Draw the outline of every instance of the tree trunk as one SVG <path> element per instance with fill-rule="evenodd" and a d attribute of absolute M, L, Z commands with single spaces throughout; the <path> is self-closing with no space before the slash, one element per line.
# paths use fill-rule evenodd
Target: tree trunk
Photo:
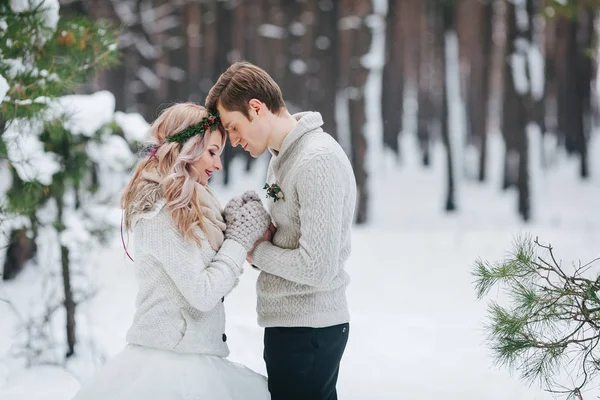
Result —
<path fill-rule="evenodd" d="M 473 104 L 473 100 L 475 96 L 476 88 L 479 82 L 478 75 L 482 72 L 480 68 L 482 53 L 479 49 L 481 46 L 481 27 L 482 9 L 480 1 L 458 1 L 455 6 L 456 8 L 456 32 L 458 40 L 459 60 L 458 64 L 460 83 L 460 91 L 464 96 L 465 112 L 465 144 L 473 144 L 475 141 L 475 120 L 480 114 L 481 104 Z"/>
<path fill-rule="evenodd" d="M 372 13 L 372 6 L 370 1 L 354 0 L 341 0 L 339 8 L 340 13 L 341 75 L 341 82 L 346 88 L 348 95 L 348 103 L 350 119 L 351 155 L 357 186 L 358 197 L 356 223 L 361 224 L 366 222 L 368 218 L 368 196 L 367 175 L 365 161 L 367 146 L 364 130 L 366 121 L 365 108 L 365 86 L 369 70 L 361 65 L 360 59 L 369 51 L 371 40 L 371 33 L 365 22 L 365 18 Z"/>
<path fill-rule="evenodd" d="M 457 6 L 459 43 L 461 70 L 461 79 L 465 96 L 466 110 L 467 142 L 476 145 L 480 151 L 478 174 L 479 181 L 485 181 L 485 167 L 488 105 L 490 74 L 493 13 L 493 2 L 489 0 L 471 2 L 459 2 Z"/>
<path fill-rule="evenodd" d="M 518 184 L 518 159 L 516 155 L 519 153 L 520 137 L 524 135 L 524 123 L 521 118 L 521 107 L 518 94 L 516 90 L 510 59 L 515 51 L 514 46 L 514 42 L 517 36 L 514 5 L 507 3 L 506 22 L 506 31 L 507 39 L 504 66 L 502 118 L 502 132 L 504 137 L 506 148 L 504 160 L 503 179 L 502 189 L 506 190 L 511 187 L 516 187 Z"/>
<path fill-rule="evenodd" d="M 576 33 L 576 60 L 577 64 L 576 71 L 576 83 L 578 112 L 572 116 L 576 122 L 573 124 L 577 127 L 576 134 L 577 149 L 580 156 L 580 176 L 583 180 L 589 178 L 588 147 L 588 140 L 590 135 L 591 125 L 591 102 L 592 64 L 592 58 L 588 53 L 588 49 L 592 49 L 594 33 L 594 14 L 592 10 L 586 7 L 582 7 L 579 11 L 579 28 Z"/>
<path fill-rule="evenodd" d="M 66 315 L 66 323 L 67 343 L 68 349 L 65 357 L 69 357 L 73 355 L 76 342 L 76 324 L 75 317 L 76 305 L 73 298 L 73 294 L 71 289 L 70 278 L 69 255 L 69 251 L 65 246 L 61 246 L 61 256 L 62 272 L 65 301 L 64 303 Z"/>
<path fill-rule="evenodd" d="M 280 2 L 284 15 L 284 27 L 287 37 L 285 49 L 287 62 L 284 80 L 280 83 L 286 100 L 286 104 L 292 113 L 298 112 L 304 108 L 303 100 L 305 99 L 305 85 L 307 77 L 307 63 L 311 55 L 304 52 L 302 36 L 306 34 L 306 25 L 301 22 L 304 5 L 296 0 L 288 0 Z"/>
<path fill-rule="evenodd" d="M 282 88 L 285 91 L 285 81 L 288 70 L 287 52 L 286 48 L 287 44 L 288 29 L 286 25 L 286 17 L 281 4 L 284 0 L 264 0 L 263 11 L 265 18 L 260 28 L 261 44 L 267 51 L 266 58 L 262 61 L 264 64 L 264 68 Z M 285 92 L 283 92 L 284 100 L 289 95 Z"/>
<path fill-rule="evenodd" d="M 200 90 L 202 79 L 206 78 L 201 74 L 202 69 L 201 62 L 202 57 L 201 54 L 202 38 L 201 33 L 201 16 L 202 18 L 201 4 L 196 2 L 189 2 L 183 6 L 184 10 L 182 14 L 182 22 L 185 35 L 185 45 L 187 56 L 187 64 L 185 64 L 187 71 L 187 94 L 190 100 L 204 103 L 205 98 L 203 96 L 204 91 Z"/>
<path fill-rule="evenodd" d="M 532 16 L 534 11 L 533 0 L 527 0 L 526 9 L 528 16 L 527 26 L 518 24 L 519 11 L 514 3 L 508 3 L 507 43 L 509 56 L 505 64 L 505 82 L 504 115 L 504 131 L 506 137 L 512 137 L 518 154 L 518 175 L 517 179 L 518 193 L 518 211 L 524 221 L 528 221 L 531 216 L 530 189 L 529 152 L 526 126 L 531 119 L 532 108 L 531 89 L 531 72 L 527 65 L 527 54 L 528 48 L 523 49 L 519 44 L 524 42 L 531 46 L 532 34 Z M 517 80 L 520 74 L 530 84 L 524 88 L 518 87 Z M 519 59 L 524 60 L 524 71 L 519 69 L 514 60 Z"/>
<path fill-rule="evenodd" d="M 21 272 L 24 267 L 25 263 L 35 255 L 37 247 L 34 239 L 27 237 L 27 228 L 22 228 L 20 229 L 11 231 L 8 245 L 5 250 L 6 254 L 3 267 L 2 280 L 9 280 L 13 279 Z"/>
<path fill-rule="evenodd" d="M 432 81 L 430 71 L 432 67 L 433 60 L 430 56 L 433 43 L 430 39 L 430 25 L 428 20 L 429 14 L 429 2 L 419 2 L 415 14 L 415 18 L 419 23 L 418 29 L 414 39 L 417 41 L 418 54 L 416 58 L 417 62 L 418 84 L 417 82 L 418 93 L 417 136 L 421 152 L 421 158 L 423 166 L 430 166 L 431 160 L 431 122 L 434 117 L 431 98 L 432 94 L 431 85 Z"/>
<path fill-rule="evenodd" d="M 216 2 L 215 15 L 215 22 L 206 27 L 211 29 L 214 33 L 216 41 L 212 59 L 213 65 L 211 82 L 216 82 L 221 74 L 229 67 L 230 63 L 228 59 L 228 55 L 233 48 L 233 39 L 232 30 L 234 15 L 231 2 L 226 2 L 221 1 Z M 231 162 L 235 155 L 235 151 L 231 146 L 228 140 L 223 153 L 223 179 L 224 185 L 228 185 L 230 180 L 230 172 Z"/>
<path fill-rule="evenodd" d="M 567 136 L 571 141 L 571 147 L 581 155 L 583 131 L 583 104 L 581 82 L 583 78 L 579 75 L 582 71 L 579 69 L 580 65 L 579 46 L 578 40 L 579 20 L 576 18 L 572 18 L 569 23 L 568 39 L 566 63 L 566 75 L 572 78 L 567 86 L 567 111 Z"/>
<path fill-rule="evenodd" d="M 527 130 L 527 123 L 531 120 L 532 108 L 532 97 L 531 92 L 532 76 L 529 64 L 527 69 L 530 86 L 530 93 L 524 93 L 520 95 L 522 134 L 518 137 L 520 138 L 519 155 L 519 175 L 518 179 L 519 195 L 519 204 L 518 209 L 524 221 L 529 221 L 531 217 L 530 173 L 529 160 L 529 144 Z M 520 29 L 519 34 L 520 38 L 524 38 L 531 46 L 532 42 L 533 21 L 534 9 L 533 0 L 526 0 L 526 9 L 529 19 L 529 23 L 526 29 Z M 514 20 L 518 18 L 513 4 Z M 527 54 L 524 52 L 523 56 L 527 61 Z M 516 46 L 515 41 L 510 44 Z"/>
<path fill-rule="evenodd" d="M 546 23 L 546 19 L 544 16 L 545 0 L 533 0 L 533 13 L 534 13 L 530 19 L 531 25 L 531 38 L 532 47 L 537 49 L 541 57 L 543 57 L 543 51 L 545 47 L 545 26 L 537 21 L 544 19 L 544 24 Z M 532 105 L 532 120 L 539 126 L 542 136 L 546 131 L 546 102 L 545 83 L 542 88 L 542 93 L 531 93 Z M 545 80 L 545 59 L 544 61 L 544 69 L 540 72 L 544 73 Z M 532 71 L 531 75 L 537 74 L 537 71 Z"/>
<path fill-rule="evenodd" d="M 314 63 L 317 67 L 308 84 L 308 101 L 310 106 L 322 114 L 324 122 L 323 129 L 336 139 L 338 139 L 335 107 L 338 87 L 339 55 L 339 35 L 337 27 L 338 15 L 338 2 L 333 1 L 329 2 L 320 2 L 315 12 L 316 18 L 314 23 L 315 37 L 313 44 Z"/>
<path fill-rule="evenodd" d="M 447 189 L 445 207 L 446 212 L 456 211 L 454 169 L 454 162 L 453 157 L 449 119 L 448 91 L 446 79 L 447 73 L 449 67 L 446 52 L 446 43 L 447 37 L 454 29 L 454 0 L 444 0 L 442 7 L 442 27 L 443 43 L 441 50 L 442 63 L 443 67 L 442 75 L 443 79 L 442 96 L 442 138 L 446 149 L 447 175 Z"/>
<path fill-rule="evenodd" d="M 556 20 L 556 53 L 555 53 L 557 84 L 557 116 L 559 143 L 564 145 L 568 153 L 572 153 L 575 149 L 569 125 L 569 87 L 573 85 L 569 76 L 567 67 L 568 61 L 567 59 L 568 55 L 570 28 L 568 19 L 564 16 L 559 16 Z"/>
<path fill-rule="evenodd" d="M 402 33 L 401 16 L 400 11 L 402 0 L 389 0 L 386 21 L 386 53 L 382 79 L 382 96 L 381 101 L 382 105 L 383 135 L 384 144 L 399 156 L 398 136 L 402 129 L 402 123 L 404 92 L 404 68 L 403 64 L 404 40 Z"/>
<path fill-rule="evenodd" d="M 566 66 L 565 67 L 565 75 L 572 78 L 565 88 L 566 96 L 565 102 L 566 106 L 566 140 L 567 146 L 578 153 L 580 157 L 580 177 L 587 178 L 589 174 L 588 166 L 587 145 L 586 133 L 584 125 L 585 103 L 589 101 L 589 88 L 590 82 L 589 69 L 587 66 L 586 46 L 591 44 L 587 37 L 587 29 L 585 17 L 581 11 L 580 14 L 583 18 L 573 18 L 569 21 L 568 30 Z"/>
<path fill-rule="evenodd" d="M 232 22 L 231 12 L 227 9 L 229 2 L 200 2 L 200 53 L 199 64 L 201 73 L 199 85 L 200 97 L 203 101 L 206 97 L 215 80 L 220 74 L 219 67 L 223 67 L 225 64 L 223 60 L 232 43 L 230 26 L 223 26 Z M 223 34 L 225 36 L 220 38 L 219 34 Z M 222 40 L 226 43 L 222 45 Z"/>
<path fill-rule="evenodd" d="M 480 135 L 479 173 L 478 180 L 483 183 L 486 178 L 487 146 L 487 136 L 488 119 L 492 78 L 492 50 L 493 44 L 494 0 L 486 0 L 484 4 L 483 17 L 484 19 L 482 27 L 482 50 L 483 54 L 482 61 L 482 74 L 481 99 L 483 103 L 483 116 L 479 122 L 480 124 L 476 130 L 476 134 Z"/>
<path fill-rule="evenodd" d="M 541 132 L 544 134 L 551 132 L 558 135 L 557 112 L 557 100 L 558 90 L 557 86 L 556 51 L 557 40 L 556 35 L 557 31 L 556 26 L 556 19 L 547 19 L 545 22 L 544 47 L 545 69 L 544 96 L 543 100 L 544 106 L 545 120 L 546 130 Z M 546 161 L 544 158 L 542 161 L 545 165 Z"/>
<path fill-rule="evenodd" d="M 67 247 L 61 244 L 61 265 L 64 296 L 64 303 L 66 318 L 67 351 L 66 356 L 67 358 L 74 355 L 76 342 L 76 319 L 75 315 L 76 309 L 76 304 L 74 300 L 71 285 L 71 280 L 69 256 L 69 251 Z M 64 230 L 63 215 L 63 207 L 64 207 L 62 199 L 58 198 L 57 201 L 57 230 L 59 235 Z"/>
<path fill-rule="evenodd" d="M 164 32 L 161 36 L 163 41 L 160 45 L 163 55 L 161 58 L 162 75 L 167 81 L 165 101 L 184 101 L 190 99 L 189 93 L 188 80 L 187 76 L 190 72 L 185 69 L 188 62 L 188 57 L 185 37 L 187 33 L 184 25 L 180 23 L 183 19 L 182 15 L 186 10 L 186 5 L 171 6 L 169 0 L 161 0 L 163 7 L 168 7 L 173 8 L 167 18 L 171 21 L 180 22 Z"/>
<path fill-rule="evenodd" d="M 231 63 L 243 60 L 265 67 L 262 62 L 266 57 L 266 50 L 261 44 L 261 39 L 259 33 L 261 23 L 265 21 L 265 16 L 263 12 L 262 0 L 249 0 L 244 2 L 238 1 L 233 2 L 235 5 L 233 9 L 233 23 L 231 27 L 232 33 L 232 49 L 229 60 Z"/>

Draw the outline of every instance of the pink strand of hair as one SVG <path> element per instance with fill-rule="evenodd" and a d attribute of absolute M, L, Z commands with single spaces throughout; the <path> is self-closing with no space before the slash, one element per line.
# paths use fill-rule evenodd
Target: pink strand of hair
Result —
<path fill-rule="evenodd" d="M 156 152 L 160 149 L 161 145 L 157 145 L 155 146 L 154 146 L 151 152 L 149 159 L 153 158 L 156 154 Z"/>
<path fill-rule="evenodd" d="M 131 261 L 134 262 L 133 258 L 131 256 L 128 252 L 124 239 L 123 232 L 123 226 L 124 210 L 122 211 L 121 220 L 121 225 L 120 230 L 123 248 L 124 248 L 126 254 Z"/>

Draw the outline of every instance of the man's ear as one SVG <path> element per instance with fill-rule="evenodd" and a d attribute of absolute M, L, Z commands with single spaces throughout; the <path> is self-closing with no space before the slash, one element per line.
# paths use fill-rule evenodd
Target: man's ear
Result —
<path fill-rule="evenodd" d="M 263 110 L 264 104 L 259 100 L 254 98 L 250 100 L 249 101 L 249 107 L 252 112 L 253 110 L 255 114 L 256 113 L 257 116 Z"/>

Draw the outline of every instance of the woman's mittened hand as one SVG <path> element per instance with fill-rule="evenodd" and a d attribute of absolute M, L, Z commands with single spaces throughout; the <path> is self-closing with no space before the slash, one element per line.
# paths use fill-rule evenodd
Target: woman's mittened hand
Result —
<path fill-rule="evenodd" d="M 269 228 L 271 220 L 269 215 L 263 206 L 261 201 L 252 200 L 236 208 L 234 205 L 240 203 L 236 200 L 231 207 L 226 207 L 225 214 L 225 218 L 227 225 L 225 233 L 225 238 L 234 240 L 243 245 L 246 250 L 250 251 L 256 241 L 258 241 Z"/>

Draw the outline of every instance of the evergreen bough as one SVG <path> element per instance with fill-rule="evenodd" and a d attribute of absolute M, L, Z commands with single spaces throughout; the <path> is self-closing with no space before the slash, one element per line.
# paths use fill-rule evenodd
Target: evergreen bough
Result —
<path fill-rule="evenodd" d="M 490 301 L 486 326 L 488 343 L 497 364 L 518 372 L 521 378 L 530 384 L 539 381 L 547 391 L 563 394 L 568 398 L 582 398 L 585 387 L 596 378 L 600 370 L 600 301 L 598 294 L 600 287 L 600 276 L 590 277 L 592 269 L 599 259 L 595 259 L 589 262 L 566 267 L 558 261 L 553 247 L 542 243 L 537 239 L 526 236 L 517 239 L 514 244 L 514 250 L 506 259 L 495 262 L 477 260 L 472 271 L 478 299 L 482 299 L 494 288 L 502 288 L 501 301 Z M 566 377 L 570 382 L 564 383 Z"/>

